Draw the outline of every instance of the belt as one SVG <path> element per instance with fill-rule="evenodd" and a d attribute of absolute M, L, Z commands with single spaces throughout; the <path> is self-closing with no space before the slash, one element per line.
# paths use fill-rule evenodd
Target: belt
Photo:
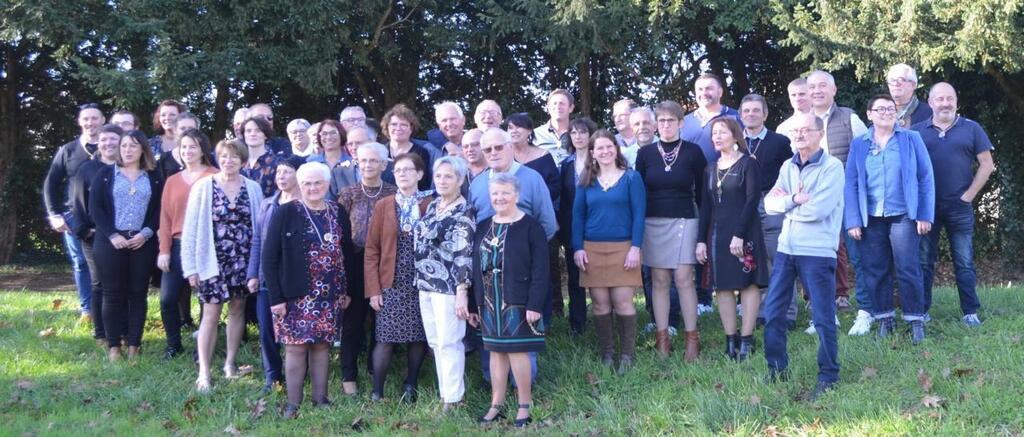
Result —
<path fill-rule="evenodd" d="M 136 235 L 140 234 L 140 231 L 122 231 L 120 229 L 117 233 L 127 239 L 131 239 L 132 238 Z"/>

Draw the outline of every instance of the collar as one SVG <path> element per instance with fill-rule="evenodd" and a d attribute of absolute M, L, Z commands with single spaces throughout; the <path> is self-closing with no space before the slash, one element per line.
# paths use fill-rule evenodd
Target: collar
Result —
<path fill-rule="evenodd" d="M 492 169 L 488 169 L 489 173 L 489 179 L 491 179 L 498 174 L 505 173 L 515 175 L 522 166 L 519 162 L 513 160 L 512 164 L 506 172 L 497 172 Z"/>
<path fill-rule="evenodd" d="M 824 149 L 819 148 L 819 150 L 812 155 L 807 162 L 801 162 L 800 157 L 799 151 L 795 153 L 791 161 L 801 169 L 805 166 L 812 163 L 819 163 L 823 159 L 824 153 Z"/>
<path fill-rule="evenodd" d="M 699 108 L 692 113 L 701 123 L 702 128 L 706 126 L 709 122 L 722 115 L 727 113 L 729 109 L 726 105 L 720 103 L 720 111 L 716 114 L 709 114 L 704 111 L 703 108 Z"/>
<path fill-rule="evenodd" d="M 896 117 L 897 120 L 902 120 L 911 116 L 916 110 L 920 103 L 916 95 L 912 95 L 911 99 L 902 111 L 897 112 Z"/>
<path fill-rule="evenodd" d="M 820 118 L 827 121 L 834 110 L 836 106 L 835 102 L 833 102 L 825 113 L 818 117 Z M 811 111 L 813 114 L 813 107 Z"/>
<path fill-rule="evenodd" d="M 936 125 L 934 121 L 934 117 L 928 120 L 928 126 L 940 132 L 947 132 L 953 128 L 953 127 L 957 126 L 960 121 L 962 117 L 961 115 L 957 114 L 954 119 L 953 123 L 950 124 L 949 127 L 944 130 L 940 128 Z"/>
<path fill-rule="evenodd" d="M 763 141 L 766 137 L 768 131 L 769 130 L 765 127 L 763 125 L 761 130 L 757 135 L 751 136 L 748 135 L 746 130 L 744 130 L 744 137 L 749 140 L 752 139 L 758 139 Z"/>

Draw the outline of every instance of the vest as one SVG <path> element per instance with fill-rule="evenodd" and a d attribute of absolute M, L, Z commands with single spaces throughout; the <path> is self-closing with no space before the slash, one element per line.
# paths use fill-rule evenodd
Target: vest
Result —
<path fill-rule="evenodd" d="M 851 115 L 855 113 L 852 109 L 844 107 L 835 106 L 828 119 L 826 131 L 828 147 L 828 151 L 830 155 L 837 158 L 845 165 L 853 136 L 851 122 Z"/>

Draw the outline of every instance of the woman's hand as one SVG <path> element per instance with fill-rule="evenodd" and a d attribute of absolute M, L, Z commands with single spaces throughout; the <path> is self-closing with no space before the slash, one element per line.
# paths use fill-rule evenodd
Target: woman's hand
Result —
<path fill-rule="evenodd" d="M 198 287 L 200 282 L 199 277 L 197 274 L 193 274 L 188 277 L 188 281 L 190 286 L 194 288 Z"/>
<path fill-rule="evenodd" d="M 640 248 L 634 246 L 630 248 L 626 256 L 624 265 L 624 269 L 628 271 L 636 269 L 640 266 L 641 258 L 641 253 Z"/>
<path fill-rule="evenodd" d="M 479 314 L 471 313 L 467 319 L 467 323 L 471 326 L 475 328 L 479 327 L 480 319 L 480 318 Z"/>
<path fill-rule="evenodd" d="M 455 306 L 455 315 L 460 319 L 465 320 L 469 320 L 468 301 L 468 291 L 464 288 L 460 286 L 456 293 Z"/>
<path fill-rule="evenodd" d="M 280 317 L 286 316 L 286 303 L 281 303 L 271 307 L 270 310 L 273 315 Z"/>
<path fill-rule="evenodd" d="M 112 245 L 115 249 L 123 249 L 127 247 L 128 240 L 123 237 L 123 236 L 119 234 L 115 234 L 110 240 Z"/>
<path fill-rule="evenodd" d="M 588 256 L 585 251 L 581 249 L 574 252 L 574 261 L 577 266 L 581 271 L 586 272 L 586 266 L 589 262 Z"/>
<path fill-rule="evenodd" d="M 743 244 L 744 246 L 744 240 L 738 237 L 734 236 L 731 240 L 729 247 L 730 253 L 738 258 L 742 258 L 744 255 Z"/>
<path fill-rule="evenodd" d="M 376 295 L 369 298 L 369 303 L 371 307 L 375 311 L 379 312 L 381 309 L 383 303 L 381 295 Z"/>
<path fill-rule="evenodd" d="M 860 227 L 855 227 L 848 230 L 848 235 L 855 240 L 860 241 L 862 238 L 862 228 Z"/>
<path fill-rule="evenodd" d="M 159 269 L 164 272 L 169 272 L 170 268 L 170 255 L 159 255 L 156 264 Z"/>
<path fill-rule="evenodd" d="M 142 247 L 147 241 L 146 237 L 145 237 L 141 233 L 137 234 L 127 241 L 127 248 L 131 250 L 136 250 Z"/>
<path fill-rule="evenodd" d="M 705 264 L 708 258 L 707 245 L 703 242 L 699 242 L 696 247 L 696 251 L 695 253 L 697 261 L 701 264 Z"/>
<path fill-rule="evenodd" d="M 530 310 L 526 310 L 526 320 L 530 323 L 534 323 L 541 319 L 541 313 Z"/>
<path fill-rule="evenodd" d="M 259 290 L 259 279 L 257 278 L 250 278 L 247 282 L 247 288 L 249 289 L 250 293 L 257 293 Z"/>

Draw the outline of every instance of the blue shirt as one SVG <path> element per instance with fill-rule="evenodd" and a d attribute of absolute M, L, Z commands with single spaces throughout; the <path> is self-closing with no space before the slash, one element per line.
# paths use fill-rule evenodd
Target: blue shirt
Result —
<path fill-rule="evenodd" d="M 865 167 L 866 171 L 867 205 L 869 215 L 875 217 L 888 217 L 906 214 L 906 204 L 904 198 L 900 173 L 900 164 L 899 146 L 894 137 L 890 137 L 885 149 L 880 148 L 872 138 L 869 153 L 866 158 Z"/>
<path fill-rule="evenodd" d="M 742 128 L 742 124 L 738 111 L 723 105 L 718 115 L 711 117 L 705 121 L 698 116 L 696 111 L 690 113 L 685 116 L 683 121 L 683 125 L 680 130 L 680 136 L 683 140 L 691 142 L 699 145 L 704 153 L 707 163 L 712 163 L 717 162 L 719 155 L 715 150 L 711 138 L 711 121 L 718 117 L 729 116 L 737 120 Z"/>
<path fill-rule="evenodd" d="M 935 173 L 936 203 L 956 202 L 966 192 L 973 180 L 974 174 L 973 166 L 977 161 L 977 155 L 995 149 L 983 128 L 976 122 L 959 115 L 951 127 L 944 132 L 934 125 L 931 119 L 913 125 L 912 129 L 919 133 L 929 153 L 933 168 L 942 170 Z"/>
<path fill-rule="evenodd" d="M 523 212 L 538 220 L 544 229 L 548 240 L 554 237 L 558 229 L 555 213 L 547 187 L 542 177 L 536 171 L 514 161 L 508 172 L 514 175 L 519 180 L 519 198 L 517 205 Z M 478 224 L 491 217 L 495 214 L 489 195 L 489 184 L 494 171 L 489 169 L 472 180 L 469 191 L 469 200 L 476 209 L 476 219 Z"/>
<path fill-rule="evenodd" d="M 149 179 L 146 172 L 141 172 L 133 184 L 119 167 L 114 165 L 113 198 L 115 216 L 114 223 L 115 229 L 119 231 L 139 231 L 148 239 L 154 234 L 151 229 L 142 227 L 145 220 L 150 198 L 152 194 Z"/>
<path fill-rule="evenodd" d="M 606 191 L 595 179 L 588 187 L 579 187 L 574 200 L 571 247 L 575 250 L 582 250 L 584 240 L 591 241 L 608 242 L 629 240 L 634 247 L 641 247 L 643 242 L 644 223 L 646 215 L 646 189 L 638 172 L 628 168 L 615 184 Z"/>

